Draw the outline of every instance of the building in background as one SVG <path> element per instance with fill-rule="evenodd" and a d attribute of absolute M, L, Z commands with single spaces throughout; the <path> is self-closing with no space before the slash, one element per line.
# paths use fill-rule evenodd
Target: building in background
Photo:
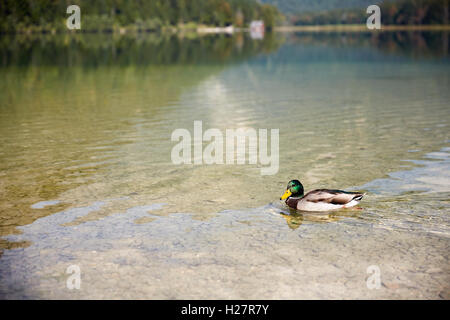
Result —
<path fill-rule="evenodd" d="M 260 20 L 255 20 L 250 23 L 250 34 L 252 39 L 263 39 L 265 30 L 264 21 Z"/>

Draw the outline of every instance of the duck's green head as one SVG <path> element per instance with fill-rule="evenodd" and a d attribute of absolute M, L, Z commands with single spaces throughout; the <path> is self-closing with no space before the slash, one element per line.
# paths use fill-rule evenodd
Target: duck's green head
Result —
<path fill-rule="evenodd" d="M 280 199 L 280 200 L 284 200 L 290 197 L 299 197 L 303 196 L 304 192 L 304 189 L 302 184 L 297 180 L 292 180 L 288 182 L 287 189 Z"/>

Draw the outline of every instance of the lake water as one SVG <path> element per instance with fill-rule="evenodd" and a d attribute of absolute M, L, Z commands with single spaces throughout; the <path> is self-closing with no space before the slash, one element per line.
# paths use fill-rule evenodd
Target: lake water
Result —
<path fill-rule="evenodd" d="M 389 298 L 450 299 L 450 84 L 449 33 L 363 33 L 267 34 L 263 40 L 251 40 L 247 35 L 192 37 L 142 35 L 134 36 L 86 35 L 0 38 L 0 298 L 89 299 L 116 298 L 177 299 L 232 299 Z M 195 120 L 201 120 L 204 128 L 233 129 L 238 128 L 279 129 L 279 171 L 274 175 L 261 175 L 261 165 L 176 165 L 171 161 L 172 132 L 183 127 L 192 133 Z M 299 179 L 307 190 L 325 187 L 368 192 L 359 206 L 363 209 L 318 213 L 290 212 L 279 199 L 290 179 Z M 81 289 L 67 289 L 68 266 L 77 265 L 81 273 Z M 372 287 L 372 270 L 379 270 L 380 286 Z"/>

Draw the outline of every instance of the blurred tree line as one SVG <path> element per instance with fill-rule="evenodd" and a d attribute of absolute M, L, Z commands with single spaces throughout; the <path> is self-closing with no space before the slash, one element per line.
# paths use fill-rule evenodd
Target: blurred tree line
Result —
<path fill-rule="evenodd" d="M 381 0 L 261 0 L 261 2 L 270 4 L 274 5 L 282 12 L 287 15 L 292 14 L 303 12 L 309 12 L 328 11 L 330 10 L 341 9 L 366 8 L 370 5 L 374 4 L 378 4 Z"/>
<path fill-rule="evenodd" d="M 382 24 L 391 25 L 420 25 L 445 24 L 449 24 L 449 0 L 385 0 L 379 4 L 381 11 L 381 20 Z M 366 9 L 357 8 L 359 9 L 339 9 L 327 11 L 315 12 L 306 12 L 291 16 L 291 23 L 295 25 L 314 25 L 337 24 L 365 24 L 368 16 Z"/>
<path fill-rule="evenodd" d="M 30 30 L 35 31 L 63 31 L 67 29 L 65 23 L 68 16 L 66 10 L 69 5 L 76 4 L 81 8 L 81 29 L 85 31 L 112 31 L 121 27 L 132 27 L 139 31 L 146 31 L 159 30 L 166 26 L 189 25 L 194 28 L 197 24 L 216 26 L 226 26 L 232 24 L 237 27 L 243 27 L 248 26 L 249 22 L 256 19 L 263 19 L 267 28 L 272 28 L 281 15 L 273 5 L 263 4 L 256 0 L 122 0 L 1 0 L 0 5 L 0 32 L 18 32 Z"/>

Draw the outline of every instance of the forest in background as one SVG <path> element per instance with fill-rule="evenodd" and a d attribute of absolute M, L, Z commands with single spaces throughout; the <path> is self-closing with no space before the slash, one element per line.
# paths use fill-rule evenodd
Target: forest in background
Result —
<path fill-rule="evenodd" d="M 312 12 L 327 11 L 339 9 L 358 9 L 366 8 L 370 5 L 374 4 L 378 4 L 383 0 L 261 0 L 262 4 L 263 3 L 271 4 L 277 7 L 282 13 L 287 15 L 303 13 L 308 12 Z"/>
<path fill-rule="evenodd" d="M 449 0 L 386 0 L 377 2 L 381 10 L 381 23 L 384 25 L 447 25 L 449 22 Z M 359 8 L 347 9 L 337 8 L 330 10 L 322 11 L 300 12 L 289 15 L 289 23 L 293 25 L 322 25 L 345 24 L 365 24 L 368 16 L 366 11 L 367 7 L 357 7 Z"/>
<path fill-rule="evenodd" d="M 2 0 L 0 4 L 0 32 L 6 33 L 29 32 L 60 32 L 66 30 L 66 20 L 69 15 L 65 12 L 68 6 L 74 4 L 79 6 L 81 10 L 81 30 L 86 31 L 115 31 L 124 27 L 138 31 L 158 31 L 164 28 L 180 26 L 188 28 L 194 28 L 198 25 L 217 26 L 224 26 L 233 25 L 237 27 L 247 27 L 252 20 L 264 20 L 266 28 L 270 29 L 274 26 L 281 15 L 277 8 L 269 4 L 263 4 L 255 0 L 143 0 L 137 1 L 115 0 L 13 0 Z"/>
<path fill-rule="evenodd" d="M 101 32 L 134 31 L 160 31 L 166 29 L 196 30 L 198 26 L 217 26 L 222 27 L 230 25 L 243 28 L 248 27 L 251 20 L 263 20 L 268 30 L 280 24 L 297 25 L 324 25 L 365 24 L 368 16 L 366 9 L 369 4 L 378 4 L 381 9 L 381 21 L 383 25 L 449 25 L 449 0 L 286 0 L 142 0 L 138 1 L 110 0 L 2 0 L 0 4 L 0 33 L 57 32 L 66 32 L 67 6 L 75 3 L 81 7 L 82 32 Z"/>

